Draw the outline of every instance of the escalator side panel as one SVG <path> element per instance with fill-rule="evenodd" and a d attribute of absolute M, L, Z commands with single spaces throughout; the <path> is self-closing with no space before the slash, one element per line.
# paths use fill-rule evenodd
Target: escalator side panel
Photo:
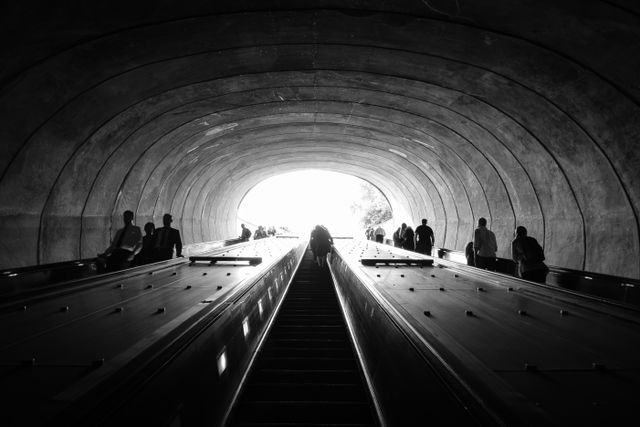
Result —
<path fill-rule="evenodd" d="M 429 425 L 448 426 L 473 425 L 496 425 L 490 417 L 479 417 L 468 410 L 467 403 L 459 400 L 451 391 L 439 373 L 432 368 L 419 353 L 406 336 L 401 333 L 388 314 L 380 306 L 340 257 L 333 255 L 331 259 L 331 267 L 343 301 L 345 314 L 349 318 L 367 373 L 372 385 L 376 400 L 380 406 L 385 424 L 392 426 Z"/>
<path fill-rule="evenodd" d="M 57 425 L 64 417 L 66 425 L 182 425 L 221 425 L 223 420 L 260 341 L 292 277 L 306 245 L 300 244 L 281 259 L 241 297 L 209 320 L 210 324 L 205 326 L 187 343 L 179 349 L 168 349 L 166 357 L 160 353 L 152 365 L 139 368 L 144 372 L 133 375 L 131 384 L 120 381 L 115 392 L 96 397 L 98 404 L 92 403 L 93 396 L 89 395 L 55 420 Z"/>

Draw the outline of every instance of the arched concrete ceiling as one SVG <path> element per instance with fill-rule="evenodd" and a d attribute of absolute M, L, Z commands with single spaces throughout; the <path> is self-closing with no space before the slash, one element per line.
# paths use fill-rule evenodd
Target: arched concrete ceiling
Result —
<path fill-rule="evenodd" d="M 524 224 L 545 247 L 549 264 L 640 278 L 640 159 L 636 149 L 640 128 L 640 6 L 626 1 L 407 0 L 403 1 L 308 1 L 182 2 L 179 7 L 143 2 L 97 6 L 81 3 L 63 6 L 26 1 L 5 7 L 0 70 L 0 236 L 0 267 L 9 267 L 93 256 L 105 248 L 126 208 L 136 211 L 136 222 L 159 221 L 163 213 L 172 212 L 188 243 L 236 236 L 235 221 L 238 205 L 249 188 L 271 175 L 306 168 L 320 168 L 359 176 L 381 189 L 395 207 L 409 212 L 408 224 L 427 216 L 435 227 L 437 244 L 462 250 L 480 216 L 486 217 L 498 238 L 500 256 L 507 256 L 514 226 Z"/>

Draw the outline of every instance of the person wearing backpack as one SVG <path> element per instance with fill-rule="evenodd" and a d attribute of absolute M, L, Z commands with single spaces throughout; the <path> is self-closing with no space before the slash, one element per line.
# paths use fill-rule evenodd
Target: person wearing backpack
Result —
<path fill-rule="evenodd" d="M 515 237 L 511 244 L 512 254 L 512 258 L 516 263 L 516 276 L 523 279 L 539 283 L 545 283 L 548 271 L 548 267 L 544 263 L 544 251 L 535 238 L 527 236 L 527 232 L 526 228 L 522 226 L 518 226 L 515 231 Z"/>

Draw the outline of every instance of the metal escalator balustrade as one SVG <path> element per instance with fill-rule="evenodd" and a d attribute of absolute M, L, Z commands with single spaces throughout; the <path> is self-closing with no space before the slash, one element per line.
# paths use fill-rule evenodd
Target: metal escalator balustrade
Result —
<path fill-rule="evenodd" d="M 567 268 L 552 265 L 548 265 L 549 271 L 546 277 L 546 285 L 573 292 L 578 292 L 584 295 L 589 295 L 606 303 L 617 304 L 621 303 L 630 307 L 640 307 L 640 280 L 633 278 Z M 434 248 L 434 253 L 438 258 L 463 264 L 467 263 L 464 252 L 442 248 Z M 504 258 L 497 258 L 496 272 L 511 276 L 515 275 L 516 264 L 513 260 Z"/>
<path fill-rule="evenodd" d="M 316 425 L 349 426 L 372 426 L 378 424 L 349 336 L 348 332 L 328 269 L 320 269 L 314 264 L 311 253 L 307 251 L 271 329 L 256 359 L 230 418 L 229 426 Z"/>
<path fill-rule="evenodd" d="M 58 291 L 47 290 L 28 300 L 23 309 L 12 302 L 0 309 L 0 360 L 4 393 L 0 392 L 4 406 L 2 425 L 40 426 L 45 425 L 165 425 L 175 418 L 198 421 L 190 425 L 218 425 L 246 368 L 267 320 L 292 277 L 307 244 L 293 239 L 263 239 L 214 253 L 232 262 L 212 265 L 189 265 L 183 260 L 171 268 L 149 266 L 149 275 L 136 271 L 124 271 L 107 278 L 90 280 L 83 286 L 70 286 Z M 203 396 L 208 401 L 224 402 L 213 409 L 207 407 L 206 414 L 199 413 L 194 396 Z M 211 356 L 225 354 L 228 369 L 220 373 L 214 364 L 209 372 Z M 235 261 L 249 256 L 251 260 L 261 258 L 261 264 L 250 266 Z M 203 372 L 208 372 L 206 386 L 199 382 Z"/>
<path fill-rule="evenodd" d="M 88 258 L 55 263 L 36 265 L 0 270 L 0 299 L 4 302 L 25 298 L 31 298 L 35 296 L 61 289 L 77 288 L 85 283 L 94 282 L 98 279 L 105 279 L 122 277 L 137 273 L 145 274 L 165 267 L 169 268 L 184 263 L 184 258 L 177 258 L 140 265 L 133 265 L 126 269 L 108 272 L 100 271 L 97 258 Z M 183 254 L 188 255 L 206 255 L 223 248 L 244 243 L 241 239 L 235 238 L 233 239 L 188 244 L 183 247 Z"/>
<path fill-rule="evenodd" d="M 331 260 L 331 267 L 346 316 L 352 327 L 366 371 L 388 426 L 427 425 L 485 425 L 512 426 L 574 425 L 591 426 L 614 425 L 636 425 L 633 399 L 637 394 L 640 337 L 637 326 L 640 322 L 637 311 L 602 303 L 596 299 L 443 260 L 437 260 L 434 267 L 395 265 L 366 266 L 361 261 L 367 258 L 403 258 L 421 255 L 367 241 L 336 242 Z M 411 350 L 390 331 L 396 327 L 407 337 L 417 352 L 438 376 L 431 380 Z M 455 398 L 451 405 L 443 399 L 447 394 Z"/>

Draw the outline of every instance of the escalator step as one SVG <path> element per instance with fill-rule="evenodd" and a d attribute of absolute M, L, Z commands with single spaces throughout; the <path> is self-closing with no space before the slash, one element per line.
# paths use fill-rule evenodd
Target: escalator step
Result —
<path fill-rule="evenodd" d="M 351 401 L 366 402 L 366 397 L 360 384 L 340 384 L 318 383 L 253 383 L 246 391 L 246 399 L 252 401 L 296 401 L 300 400 L 305 401 L 313 400 L 328 401 Z"/>
<path fill-rule="evenodd" d="M 275 330 L 271 333 L 273 333 L 273 339 L 303 339 L 309 336 L 303 332 Z M 346 331 L 339 333 L 335 331 L 328 331 L 326 332 L 317 332 L 314 334 L 314 338 L 330 339 L 339 340 L 348 340 L 348 335 Z"/>
<path fill-rule="evenodd" d="M 344 345 L 345 346 L 333 347 L 304 347 L 282 346 L 273 346 L 265 347 L 262 354 L 266 357 L 276 357 L 280 356 L 295 357 L 352 357 L 352 351 L 348 346 Z"/>
<path fill-rule="evenodd" d="M 251 380 L 260 383 L 290 383 L 294 382 L 303 383 L 320 383 L 343 384 L 354 384 L 361 383 L 361 379 L 358 372 L 351 370 L 295 370 L 273 369 L 261 369 L 255 371 Z"/>
<path fill-rule="evenodd" d="M 281 422 L 297 423 L 304 422 L 324 423 L 341 422 L 356 422 L 370 418 L 370 410 L 368 402 L 361 402 L 343 401 L 339 402 L 323 401 L 247 401 L 244 410 L 238 414 L 238 422 L 252 421 Z"/>
<path fill-rule="evenodd" d="M 331 315 L 335 316 L 339 316 L 340 312 L 336 308 L 332 307 L 327 308 L 323 309 L 309 309 L 309 310 L 302 308 L 295 308 L 285 309 L 284 306 L 281 310 L 280 315 L 292 316 L 305 315 L 314 315 L 318 316 L 323 315 L 329 316 Z"/>
<path fill-rule="evenodd" d="M 344 325 L 326 324 L 321 323 L 301 324 L 296 324 L 286 323 L 288 324 L 277 323 L 273 329 L 282 332 L 302 332 L 306 334 L 304 335 L 309 335 L 313 336 L 317 333 L 321 333 L 334 332 L 338 334 L 346 331 Z"/>
<path fill-rule="evenodd" d="M 344 324 L 341 317 L 336 314 L 310 314 L 306 313 L 300 314 L 290 314 L 280 313 L 280 316 L 278 317 L 278 321 L 283 322 L 287 321 L 298 322 L 313 319 L 324 319 L 328 321 Z"/>
<path fill-rule="evenodd" d="M 299 422 L 278 422 L 274 423 L 268 422 L 245 422 L 237 424 L 238 427 L 367 427 L 374 426 L 374 424 L 355 423 L 323 423 L 307 422 L 303 423 Z"/>
<path fill-rule="evenodd" d="M 348 358 L 339 358 L 301 357 L 263 357 L 257 362 L 256 369 L 304 369 L 327 370 L 337 370 L 350 369 L 357 370 L 356 362 L 352 357 Z"/>
<path fill-rule="evenodd" d="M 271 346 L 294 347 L 301 348 L 343 348 L 349 345 L 347 335 L 343 337 L 323 338 L 315 337 L 317 338 L 303 337 L 298 338 L 288 337 L 279 338 L 273 337 L 273 340 L 271 340 L 265 344 L 265 348 L 269 348 Z"/>

